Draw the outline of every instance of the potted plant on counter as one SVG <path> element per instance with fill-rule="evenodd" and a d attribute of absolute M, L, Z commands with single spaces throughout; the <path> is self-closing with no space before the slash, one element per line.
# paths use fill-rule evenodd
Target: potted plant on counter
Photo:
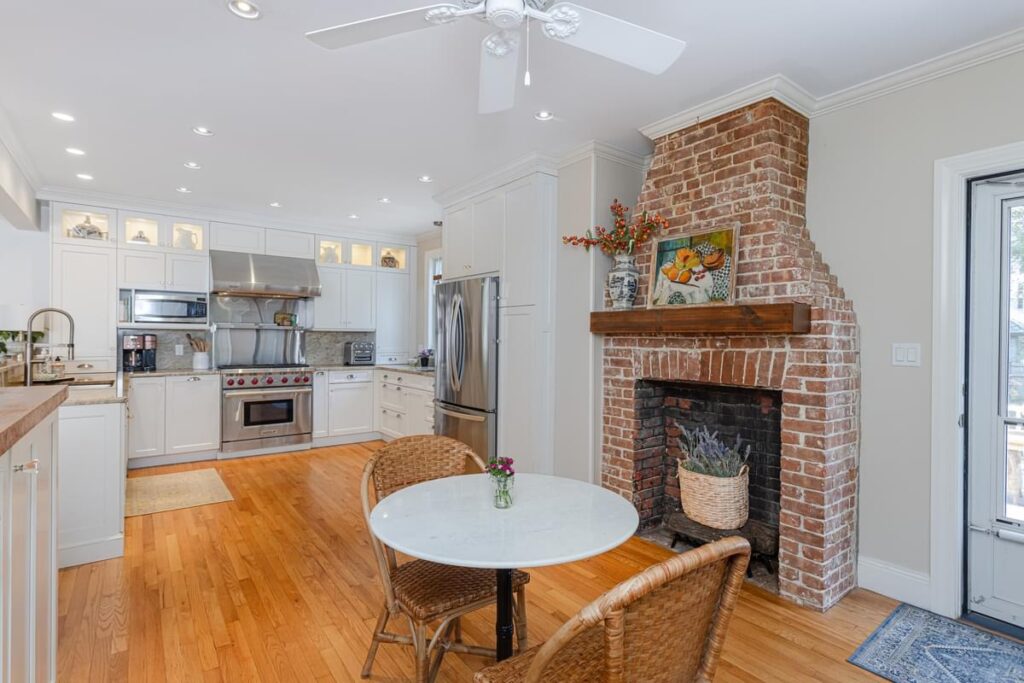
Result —
<path fill-rule="evenodd" d="M 683 435 L 680 439 L 680 447 L 685 456 L 679 463 L 678 470 L 681 501 L 685 515 L 699 523 L 715 529 L 739 529 L 747 522 L 749 509 L 748 471 L 749 445 L 744 449 L 738 435 L 734 446 L 727 446 L 716 432 L 711 434 L 705 426 L 691 431 L 682 428 Z"/>
<path fill-rule="evenodd" d="M 633 217 L 632 221 L 627 220 L 626 215 L 629 210 L 616 199 L 611 206 L 611 211 L 614 217 L 614 226 L 610 229 L 598 226 L 582 235 L 563 236 L 563 243 L 572 246 L 582 246 L 587 250 L 596 245 L 604 253 L 614 257 L 616 263 L 606 278 L 606 290 L 615 310 L 628 309 L 632 307 L 638 290 L 639 276 L 635 263 L 634 253 L 636 248 L 646 243 L 656 230 L 665 230 L 668 226 L 668 221 L 656 213 L 650 214 L 646 211 Z"/>

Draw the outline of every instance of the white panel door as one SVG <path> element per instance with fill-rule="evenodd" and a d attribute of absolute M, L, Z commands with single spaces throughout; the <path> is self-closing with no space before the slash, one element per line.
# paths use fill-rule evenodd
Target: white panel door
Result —
<path fill-rule="evenodd" d="M 344 271 L 338 268 L 328 268 L 322 267 L 318 269 L 322 289 L 321 296 L 314 298 L 313 308 L 314 314 L 314 329 L 320 331 L 335 331 L 343 329 L 343 289 Z"/>
<path fill-rule="evenodd" d="M 319 438 L 328 437 L 330 428 L 329 414 L 329 389 L 327 371 L 315 371 L 313 378 L 313 399 L 312 420 L 313 438 Z"/>
<path fill-rule="evenodd" d="M 501 252 L 505 229 L 505 195 L 503 190 L 490 196 L 475 202 L 473 208 L 472 266 L 471 275 L 481 275 L 497 273 L 501 264 Z"/>
<path fill-rule="evenodd" d="M 166 379 L 162 377 L 133 377 L 129 380 L 128 401 L 128 458 L 149 457 L 165 454 L 165 417 Z"/>
<path fill-rule="evenodd" d="M 377 273 L 357 270 L 345 270 L 342 296 L 343 328 L 350 330 L 360 330 L 371 331 L 375 329 L 376 322 L 375 315 L 375 289 Z"/>
<path fill-rule="evenodd" d="M 373 384 L 369 382 L 339 383 L 330 385 L 329 396 L 329 434 L 333 437 L 367 433 L 373 431 Z"/>
<path fill-rule="evenodd" d="M 471 275 L 473 252 L 473 216 L 472 205 L 466 204 L 455 208 L 446 213 L 442 233 L 443 279 L 448 280 L 455 279 Z"/>
<path fill-rule="evenodd" d="M 165 438 L 165 450 L 167 454 L 217 451 L 220 447 L 221 399 L 220 376 L 215 374 L 207 375 L 179 376 L 167 377 L 165 416 L 166 433 Z"/>
<path fill-rule="evenodd" d="M 265 254 L 297 258 L 314 258 L 316 249 L 316 236 L 308 233 L 286 231 L 280 230 L 266 229 Z"/>
<path fill-rule="evenodd" d="M 410 279 L 408 273 L 386 273 L 382 272 L 377 274 L 376 309 L 376 346 L 378 354 L 408 354 L 411 350 L 412 311 L 410 285 Z"/>
<path fill-rule="evenodd" d="M 546 421 L 550 419 L 549 401 L 540 369 L 546 367 L 545 352 L 548 337 L 539 330 L 536 306 L 501 309 L 499 323 L 500 336 L 499 353 L 499 404 L 497 431 L 498 438 L 497 455 L 515 457 L 518 471 L 548 474 L 553 472 L 553 462 L 547 438 L 548 428 Z"/>
<path fill-rule="evenodd" d="M 117 250 L 117 284 L 120 289 L 146 289 L 163 290 L 166 282 L 165 259 L 165 253 L 148 250 L 121 249 Z"/>
<path fill-rule="evenodd" d="M 197 256 L 178 254 L 166 254 L 166 289 L 177 291 L 201 293 L 209 292 L 209 258 L 205 256 Z"/>
<path fill-rule="evenodd" d="M 212 223 L 210 229 L 210 249 L 233 252 L 265 254 L 265 246 L 266 230 L 262 228 L 222 223 Z"/>
<path fill-rule="evenodd" d="M 100 358 L 114 359 L 115 355 L 117 318 L 116 251 L 108 248 L 63 244 L 57 244 L 53 250 L 53 288 L 51 300 L 54 306 L 68 311 L 75 320 L 75 355 L 77 359 Z M 60 342 L 67 339 L 66 323 L 62 317 L 49 316 L 53 338 Z"/>

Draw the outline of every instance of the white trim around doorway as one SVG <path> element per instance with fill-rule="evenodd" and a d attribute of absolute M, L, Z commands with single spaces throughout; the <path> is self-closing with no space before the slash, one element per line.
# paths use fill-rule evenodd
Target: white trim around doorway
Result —
<path fill-rule="evenodd" d="M 961 616 L 963 600 L 964 508 L 964 436 L 960 421 L 964 411 L 963 389 L 965 378 L 966 295 L 967 223 L 969 208 L 967 204 L 967 182 L 973 178 L 1024 169 L 1024 141 L 1004 146 L 935 161 L 933 276 L 932 388 L 931 427 L 932 435 L 930 529 L 930 610 L 953 619 Z"/>

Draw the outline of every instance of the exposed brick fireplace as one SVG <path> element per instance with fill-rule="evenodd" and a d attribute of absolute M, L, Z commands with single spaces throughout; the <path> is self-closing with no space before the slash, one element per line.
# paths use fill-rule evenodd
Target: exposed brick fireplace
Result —
<path fill-rule="evenodd" d="M 664 410 L 654 423 L 647 409 L 655 391 L 665 392 L 669 412 L 681 408 L 686 386 L 669 383 L 701 384 L 706 399 L 721 406 L 731 400 L 723 387 L 754 389 L 770 400 L 779 420 L 779 591 L 784 597 L 820 609 L 828 608 L 855 586 L 857 466 L 859 431 L 859 350 L 854 309 L 817 251 L 805 223 L 808 120 L 775 100 L 765 100 L 656 140 L 655 154 L 636 209 L 661 212 L 671 223 L 666 236 L 717 227 L 739 227 L 736 304 L 803 302 L 811 306 L 811 329 L 807 335 L 701 335 L 609 334 L 605 340 L 603 484 L 635 502 L 646 525 L 652 524 L 678 501 L 677 484 L 665 463 L 674 459 L 667 442 Z M 651 251 L 649 244 L 636 255 L 642 278 L 637 306 L 645 306 Z"/>

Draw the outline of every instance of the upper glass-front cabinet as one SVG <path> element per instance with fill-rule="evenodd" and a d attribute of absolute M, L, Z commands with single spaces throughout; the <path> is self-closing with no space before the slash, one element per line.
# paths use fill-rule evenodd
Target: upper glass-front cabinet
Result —
<path fill-rule="evenodd" d="M 379 250 L 378 265 L 380 269 L 385 270 L 406 271 L 408 268 L 408 248 L 400 246 L 392 246 L 380 245 Z"/>
<path fill-rule="evenodd" d="M 158 248 L 189 252 L 204 252 L 208 248 L 206 239 L 208 224 L 201 222 L 158 215 L 124 211 L 118 211 L 119 243 L 125 246 L 135 248 Z"/>
<path fill-rule="evenodd" d="M 317 263 L 322 266 L 344 266 L 364 268 L 372 268 L 376 265 L 374 259 L 375 249 L 375 244 L 323 236 L 317 238 Z"/>
<path fill-rule="evenodd" d="M 51 223 L 55 241 L 83 243 L 92 243 L 98 246 L 114 244 L 116 232 L 115 210 L 61 203 L 52 203 L 51 208 Z"/>

